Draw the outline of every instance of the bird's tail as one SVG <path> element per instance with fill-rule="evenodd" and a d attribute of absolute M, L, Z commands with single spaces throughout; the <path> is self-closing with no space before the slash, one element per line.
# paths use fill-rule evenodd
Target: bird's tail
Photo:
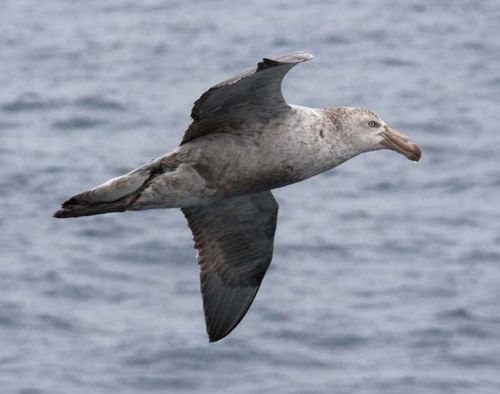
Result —
<path fill-rule="evenodd" d="M 61 208 L 54 213 L 54 217 L 59 218 L 64 218 L 86 216 L 115 212 L 121 212 L 126 210 L 136 201 L 151 178 L 155 175 L 154 166 L 149 165 L 145 165 L 133 171 L 120 177 L 114 178 L 90 190 L 77 194 L 61 204 Z"/>

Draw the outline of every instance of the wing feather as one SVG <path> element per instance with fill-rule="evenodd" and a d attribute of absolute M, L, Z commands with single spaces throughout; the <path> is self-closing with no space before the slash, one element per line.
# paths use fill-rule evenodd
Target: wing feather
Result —
<path fill-rule="evenodd" d="M 259 288 L 272 257 L 274 236 L 277 219 L 278 205 L 271 192 L 267 191 L 261 193 L 237 197 L 210 206 L 182 208 L 193 234 L 195 247 L 198 251 L 198 260 L 200 267 L 200 279 L 207 331 L 210 341 L 216 341 L 226 336 L 237 326 L 248 310 Z"/>
<path fill-rule="evenodd" d="M 239 131 L 245 128 L 245 123 L 252 122 L 264 122 L 274 114 L 290 109 L 282 95 L 281 86 L 282 81 L 287 72 L 297 64 L 306 61 L 311 60 L 313 56 L 304 52 L 298 51 L 272 59 L 265 58 L 254 67 L 212 87 L 195 101 L 191 114 L 193 121 L 185 132 L 181 144 L 211 133 L 232 132 Z"/>

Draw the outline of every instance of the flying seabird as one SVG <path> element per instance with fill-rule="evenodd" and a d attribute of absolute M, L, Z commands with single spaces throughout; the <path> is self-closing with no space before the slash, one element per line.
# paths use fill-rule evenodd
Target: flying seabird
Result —
<path fill-rule="evenodd" d="M 375 113 L 364 108 L 347 107 L 320 109 L 288 104 L 282 95 L 281 84 L 286 73 L 296 65 L 312 59 L 313 55 L 298 51 L 273 59 L 265 58 L 253 68 L 210 88 L 195 102 L 191 112 L 192 122 L 187 129 L 179 146 L 168 153 L 126 174 L 110 180 L 92 189 L 76 195 L 65 201 L 54 216 L 58 218 L 76 217 L 108 213 L 159 208 L 181 208 L 192 232 L 200 270 L 201 289 L 207 331 L 210 341 L 217 341 L 230 333 L 245 315 L 257 293 L 272 257 L 274 236 L 277 222 L 278 204 L 270 190 L 297 182 L 331 169 L 361 153 L 382 149 L 395 150 L 414 162 L 420 159 L 422 150 L 407 137 L 390 127 Z"/>

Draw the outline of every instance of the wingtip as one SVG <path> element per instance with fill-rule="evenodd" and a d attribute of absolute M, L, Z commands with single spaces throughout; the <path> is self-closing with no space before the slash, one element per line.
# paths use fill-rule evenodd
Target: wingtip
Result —
<path fill-rule="evenodd" d="M 243 316 L 235 322 L 225 327 L 217 327 L 217 325 L 210 323 L 205 319 L 206 325 L 206 330 L 208 338 L 210 343 L 218 342 L 226 337 L 234 330 L 241 320 Z M 206 316 L 206 311 L 205 314 Z"/>
<path fill-rule="evenodd" d="M 298 51 L 294 53 L 305 61 L 314 59 L 315 56 L 312 54 L 308 52 L 304 51 Z"/>
<path fill-rule="evenodd" d="M 206 331 L 208 338 L 209 343 L 213 343 L 218 341 L 225 337 L 228 333 L 222 333 L 219 331 L 214 329 L 213 325 L 209 324 L 206 321 Z"/>
<path fill-rule="evenodd" d="M 287 63 L 298 63 L 308 61 L 314 59 L 314 55 L 310 53 L 304 51 L 298 50 L 300 51 L 295 51 L 279 57 L 273 60 L 284 62 Z"/>
<path fill-rule="evenodd" d="M 219 341 L 229 335 L 229 334 L 232 330 L 232 329 L 228 331 L 221 334 L 222 333 L 208 333 L 209 344 L 210 343 L 214 343 Z"/>

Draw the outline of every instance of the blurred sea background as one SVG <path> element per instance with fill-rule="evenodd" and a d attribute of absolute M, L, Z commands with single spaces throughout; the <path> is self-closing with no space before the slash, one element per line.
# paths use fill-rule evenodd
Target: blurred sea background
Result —
<path fill-rule="evenodd" d="M 21 394 L 96 393 L 500 393 L 500 1 L 301 0 L 213 1 L 108 0 L 70 1 L 3 0 L 0 9 L 0 392 Z M 179 210 L 155 210 L 60 221 L 50 217 L 65 198 L 127 171 L 176 147 L 188 122 L 192 102 L 210 86 L 254 64 L 261 58 L 275 56 L 295 50 L 310 51 L 317 59 L 295 68 L 284 81 L 284 94 L 291 103 L 313 106 L 366 106 L 421 145 L 424 157 L 417 165 L 390 151 L 369 153 L 356 158 L 327 173 L 275 192 L 281 206 L 273 261 L 254 304 L 240 326 L 223 341 L 209 345 L 205 332 L 195 255 L 186 222 Z"/>

